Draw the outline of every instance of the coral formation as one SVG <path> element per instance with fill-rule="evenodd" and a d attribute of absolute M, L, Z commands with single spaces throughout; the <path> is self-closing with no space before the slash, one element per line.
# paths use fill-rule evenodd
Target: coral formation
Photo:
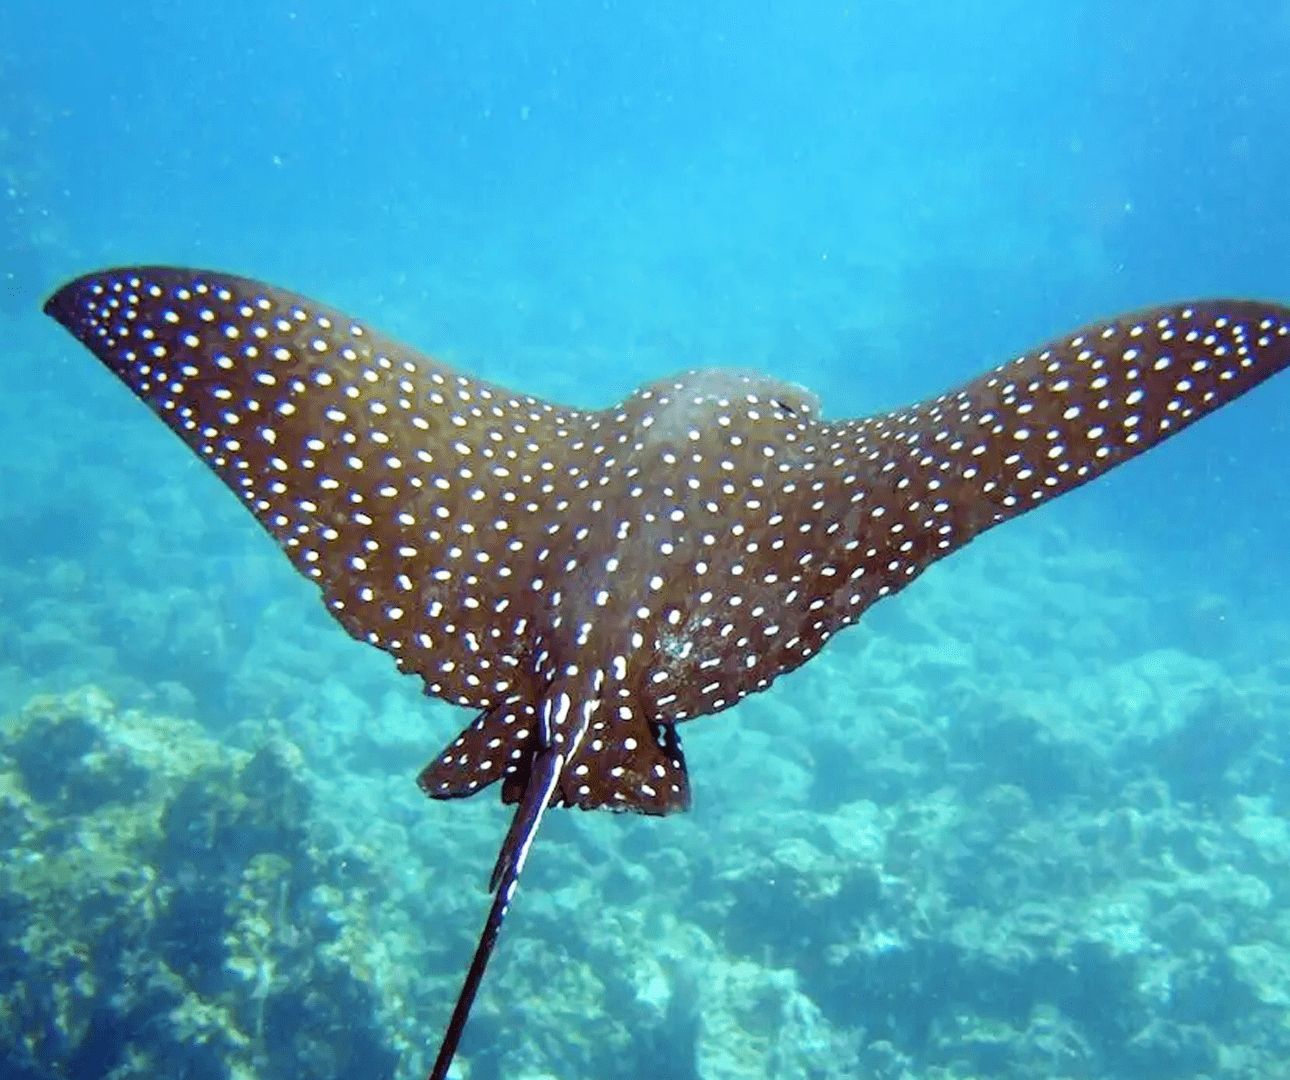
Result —
<path fill-rule="evenodd" d="M 1046 556 L 1041 611 L 1014 610 L 1017 595 L 1035 594 L 1025 540 L 987 550 L 837 644 L 816 673 L 687 736 L 697 796 L 694 814 L 660 820 L 558 812 L 533 859 L 509 936 L 464 1043 L 458 1073 L 473 1080 L 630 1080 L 647 1074 L 665 1080 L 1010 1080 L 1265 1079 L 1289 1056 L 1290 985 L 1284 711 L 1288 678 L 1275 625 L 1265 625 L 1263 651 L 1198 658 L 1137 621 L 1138 600 L 1117 607 L 1105 554 Z M 118 709 L 98 690 L 35 699 L 0 724 L 0 905 L 5 922 L 0 1071 L 26 1080 L 174 1075 L 246 1078 L 417 1076 L 445 1017 L 483 912 L 483 883 L 506 812 L 490 800 L 426 804 L 410 779 L 415 767 L 455 724 L 324 625 L 308 596 L 287 596 L 264 608 L 239 646 L 134 696 L 148 711 Z M 40 620 L 81 642 L 81 653 L 49 652 L 70 680 L 110 637 L 79 623 L 73 589 L 57 611 L 34 604 L 5 615 L 29 637 Z M 203 696 L 212 665 L 223 666 L 248 719 L 219 718 L 222 742 L 194 722 L 168 717 Z M 158 589 L 133 607 L 140 635 L 162 642 L 177 616 Z M 185 632 L 199 640 L 223 615 L 192 609 Z M 1069 626 L 1069 633 L 1035 641 L 1040 626 Z"/>
<path fill-rule="evenodd" d="M 192 723 L 117 710 L 96 690 L 38 699 L 4 723 L 0 764 L 0 905 L 6 930 L 0 996 L 0 1044 L 6 1047 L 3 1073 L 24 1078 L 199 1076 L 258 1077 L 393 1077 L 400 1056 L 382 1017 L 382 992 L 363 955 L 370 948 L 363 908 L 372 880 L 364 861 L 322 844 L 297 749 L 282 740 L 266 742 L 254 755 L 216 745 Z"/>

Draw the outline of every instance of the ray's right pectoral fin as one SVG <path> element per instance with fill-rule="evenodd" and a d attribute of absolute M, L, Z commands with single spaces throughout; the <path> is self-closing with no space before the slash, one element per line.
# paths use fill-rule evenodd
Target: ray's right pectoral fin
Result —
<path fill-rule="evenodd" d="M 1160 306 L 1095 323 L 1038 348 L 938 398 L 915 407 L 888 424 L 890 440 L 901 447 L 892 469 L 915 489 L 934 467 L 937 488 L 926 485 L 932 507 L 951 503 L 956 527 L 949 547 L 1084 484 L 1166 440 L 1290 365 L 1290 308 L 1257 301 L 1213 300 Z"/>
<path fill-rule="evenodd" d="M 896 412 L 861 420 L 859 444 L 870 479 L 865 525 L 872 560 L 890 571 L 881 596 L 904 587 L 929 564 L 957 550 L 979 534 L 1093 480 L 1174 435 L 1290 365 L 1290 308 L 1256 301 L 1216 300 L 1157 307 L 1096 323 L 1033 350 L 949 392 Z"/>

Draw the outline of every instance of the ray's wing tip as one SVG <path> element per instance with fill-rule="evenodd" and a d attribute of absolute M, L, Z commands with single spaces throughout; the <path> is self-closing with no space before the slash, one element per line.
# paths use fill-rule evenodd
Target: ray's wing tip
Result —
<path fill-rule="evenodd" d="M 77 299 L 82 293 L 88 281 L 97 278 L 99 274 L 92 274 L 78 277 L 64 282 L 45 299 L 41 309 L 43 314 L 70 328 L 72 311 Z"/>
<path fill-rule="evenodd" d="M 250 281 L 232 273 L 205 268 L 161 263 L 143 263 L 105 267 L 83 273 L 64 282 L 42 304 L 42 312 L 67 326 L 67 320 L 74 312 L 78 301 L 97 290 L 110 290 L 141 287 L 146 283 L 166 287 L 177 286 L 190 279 L 194 283 L 203 279 L 229 284 Z"/>
<path fill-rule="evenodd" d="M 74 329 L 78 308 L 85 297 L 97 288 L 110 288 L 112 284 L 129 278 L 146 275 L 151 268 L 143 266 L 115 266 L 90 271 L 64 281 L 43 303 L 41 312 L 69 329 Z"/>
<path fill-rule="evenodd" d="M 42 306 L 43 314 L 53 319 L 79 340 L 86 341 L 86 315 L 91 309 L 95 289 L 107 285 L 112 279 L 112 271 L 96 271 L 71 279 L 60 286 L 47 298 Z"/>

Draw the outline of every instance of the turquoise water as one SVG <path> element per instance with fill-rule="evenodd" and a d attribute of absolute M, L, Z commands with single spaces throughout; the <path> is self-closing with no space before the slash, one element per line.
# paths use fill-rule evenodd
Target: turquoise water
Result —
<path fill-rule="evenodd" d="M 120 261 L 198 264 L 251 274 L 327 300 L 478 375 L 580 405 L 603 405 L 664 372 L 710 363 L 756 368 L 815 388 L 829 416 L 857 415 L 924 397 L 1094 317 L 1157 301 L 1212 294 L 1290 298 L 1284 189 L 1290 170 L 1290 11 L 1284 4 L 1119 6 L 999 3 L 727 5 L 190 5 L 44 7 L 18 1 L 0 10 L 0 432 L 0 716 L 0 820 L 6 1076 L 415 1076 L 441 1029 L 486 907 L 484 884 L 508 817 L 490 793 L 468 803 L 427 803 L 412 780 L 469 717 L 423 698 L 383 655 L 349 641 L 217 481 L 37 309 L 44 294 L 73 273 Z M 1282 558 L 1290 511 L 1283 468 L 1290 386 L 1277 380 L 1144 459 L 974 544 L 869 616 L 798 673 L 725 715 L 684 726 L 695 812 L 665 821 L 558 812 L 545 825 L 458 1062 L 473 1080 L 594 1077 L 1278 1077 L 1290 1055 L 1290 833 L 1285 825 L 1290 585 Z"/>

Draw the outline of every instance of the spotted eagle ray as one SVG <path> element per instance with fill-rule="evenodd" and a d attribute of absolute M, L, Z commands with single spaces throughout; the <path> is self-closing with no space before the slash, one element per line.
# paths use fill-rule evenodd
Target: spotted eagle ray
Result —
<path fill-rule="evenodd" d="M 584 412 L 469 377 L 302 296 L 223 272 L 136 266 L 92 273 L 63 286 L 44 306 L 210 466 L 320 591 L 329 610 L 350 634 L 391 654 L 400 670 L 421 676 L 427 693 L 478 711 L 476 719 L 418 777 L 433 798 L 467 797 L 500 780 L 503 803 L 518 805 L 491 876 L 494 899 L 429 1080 L 444 1080 L 542 817 L 551 805 L 663 815 L 688 808 L 691 795 L 676 723 L 723 710 L 811 659 L 836 632 L 980 533 L 1099 476 L 1185 428 L 1290 364 L 1290 307 L 1260 301 L 1209 300 L 1158 307 L 1099 322 L 1012 360 L 947 393 L 899 411 L 825 423 L 810 392 L 764 376 L 721 370 L 691 371 L 647 384 L 610 409 Z"/>

